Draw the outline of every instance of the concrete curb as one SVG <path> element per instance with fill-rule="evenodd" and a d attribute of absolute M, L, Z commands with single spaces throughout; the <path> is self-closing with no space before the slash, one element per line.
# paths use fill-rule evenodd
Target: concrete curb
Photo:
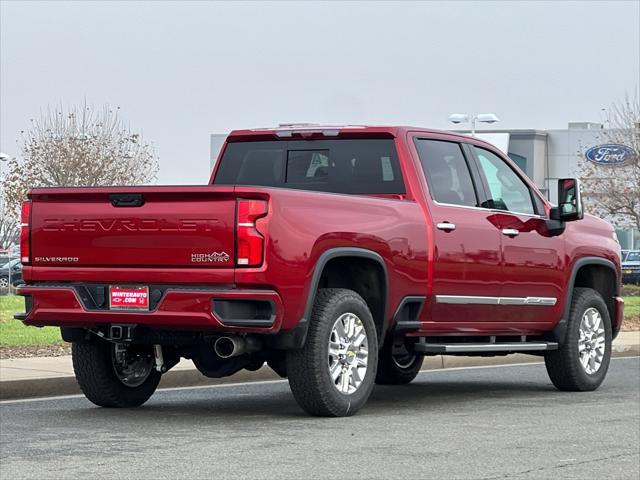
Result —
<path fill-rule="evenodd" d="M 0 401 L 7 400 L 41 397 L 52 397 L 77 394 L 81 393 L 74 376 L 61 376 L 59 377 L 0 381 Z M 242 371 L 230 377 L 218 379 L 207 378 L 194 369 L 186 369 L 171 371 L 163 375 L 159 388 L 167 388 L 218 385 L 281 379 L 271 369 L 266 366 L 255 372 Z M 458 368 L 478 366 L 541 362 L 543 358 L 539 356 L 520 354 L 513 354 L 499 357 L 468 357 L 442 356 L 426 357 L 422 370 L 436 370 L 446 368 Z M 613 357 L 628 357 L 640 355 L 640 345 L 622 345 L 614 346 Z"/>

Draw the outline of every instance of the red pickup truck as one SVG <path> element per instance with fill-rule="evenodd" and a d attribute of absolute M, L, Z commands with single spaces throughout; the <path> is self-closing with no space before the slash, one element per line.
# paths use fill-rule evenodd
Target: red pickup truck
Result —
<path fill-rule="evenodd" d="M 59 325 L 64 339 L 72 343 L 73 363 L 78 383 L 89 400 L 104 407 L 126 407 L 142 405 L 154 392 L 163 373 L 188 357 L 205 376 L 220 377 L 267 364 L 289 382 L 294 396 L 304 410 L 314 415 L 351 416 L 366 403 L 374 384 L 405 384 L 416 378 L 425 355 L 502 355 L 519 352 L 543 356 L 552 382 L 561 390 L 583 391 L 598 388 L 608 370 L 612 340 L 620 329 L 624 305 L 620 295 L 620 248 L 610 224 L 583 213 L 578 180 L 559 179 L 558 206 L 551 206 L 530 180 L 500 150 L 478 139 L 434 130 L 404 127 L 286 125 L 277 128 L 234 131 L 228 136 L 208 186 L 186 186 L 32 189 L 23 207 L 21 241 L 24 284 L 17 292 L 25 297 L 25 312 L 15 316 L 29 326 Z"/>

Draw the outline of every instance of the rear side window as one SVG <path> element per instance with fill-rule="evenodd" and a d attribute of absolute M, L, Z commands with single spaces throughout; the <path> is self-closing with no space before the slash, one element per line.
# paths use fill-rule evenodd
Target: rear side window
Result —
<path fill-rule="evenodd" d="M 477 197 L 469 168 L 459 144 L 451 142 L 432 140 L 416 139 L 415 143 L 430 192 L 434 200 L 440 203 L 473 207 L 478 205 Z"/>
<path fill-rule="evenodd" d="M 341 193 L 362 194 L 404 194 L 405 190 L 393 139 L 335 139 L 330 140 L 247 142 L 231 143 L 227 145 L 214 181 L 218 185 L 239 185 L 270 186 Z"/>

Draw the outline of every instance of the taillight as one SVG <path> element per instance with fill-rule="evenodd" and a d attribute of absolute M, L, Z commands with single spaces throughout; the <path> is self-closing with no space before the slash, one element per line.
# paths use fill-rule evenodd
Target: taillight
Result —
<path fill-rule="evenodd" d="M 30 223 L 31 201 L 25 201 L 22 203 L 21 218 L 20 243 L 20 255 L 22 264 L 30 264 Z"/>
<path fill-rule="evenodd" d="M 256 226 L 256 221 L 268 213 L 268 205 L 267 201 L 261 200 L 255 200 L 239 199 L 237 202 L 237 216 L 236 220 L 237 242 L 237 251 L 236 262 L 237 266 L 253 267 L 262 265 L 264 252 L 264 238 Z"/>

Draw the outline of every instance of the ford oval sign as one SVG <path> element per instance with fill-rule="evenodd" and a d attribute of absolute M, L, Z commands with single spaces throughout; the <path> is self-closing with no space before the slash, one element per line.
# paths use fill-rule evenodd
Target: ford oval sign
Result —
<path fill-rule="evenodd" d="M 633 157 L 635 156 L 635 151 L 631 148 L 625 145 L 619 144 L 605 144 L 589 148 L 585 153 L 585 158 L 591 162 L 602 165 L 611 165 L 611 166 L 624 164 Z"/>

